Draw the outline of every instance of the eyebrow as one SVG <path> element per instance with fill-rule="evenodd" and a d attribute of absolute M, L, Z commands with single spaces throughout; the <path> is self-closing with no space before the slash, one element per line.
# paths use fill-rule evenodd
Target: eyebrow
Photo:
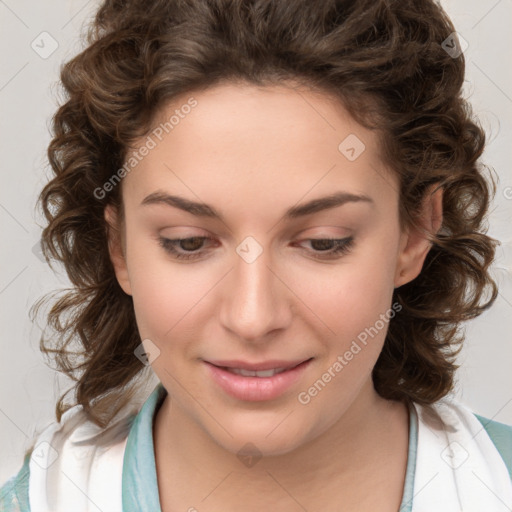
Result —
<path fill-rule="evenodd" d="M 362 202 L 373 204 L 373 199 L 368 196 L 362 194 L 360 195 L 347 192 L 338 192 L 327 196 L 315 199 L 303 204 L 296 205 L 288 209 L 284 215 L 284 219 L 290 220 L 305 216 L 353 202 Z M 183 197 L 168 194 L 164 192 L 158 191 L 146 196 L 141 203 L 143 206 L 155 204 L 162 204 L 171 206 L 182 210 L 196 216 L 205 217 L 219 220 L 224 222 L 223 216 L 213 207 L 207 204 L 190 200 Z"/>

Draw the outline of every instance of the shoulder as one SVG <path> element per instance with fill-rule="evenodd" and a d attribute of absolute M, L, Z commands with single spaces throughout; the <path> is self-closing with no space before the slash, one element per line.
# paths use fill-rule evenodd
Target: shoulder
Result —
<path fill-rule="evenodd" d="M 482 425 L 493 442 L 503 459 L 512 479 L 512 426 L 491 420 L 475 413 L 473 413 Z"/>
<path fill-rule="evenodd" d="M 429 405 L 422 405 L 414 402 L 418 418 L 419 424 L 424 424 L 429 432 L 443 431 L 450 443 L 456 440 L 460 443 L 473 440 L 478 445 L 483 458 L 489 456 L 489 461 L 494 460 L 494 464 L 499 464 L 512 481 L 512 426 L 489 419 L 478 414 L 452 396 L 447 396 Z M 464 436 L 470 436 L 466 440 Z"/>
<path fill-rule="evenodd" d="M 467 429 L 471 435 L 471 439 L 478 440 L 484 432 L 489 443 L 487 447 L 494 446 L 499 454 L 505 465 L 510 478 L 512 479 L 512 426 L 489 419 L 476 413 L 467 406 L 452 397 L 446 397 L 433 404 L 433 406 L 447 424 L 451 424 L 454 420 L 454 424 L 465 425 L 461 428 Z"/>
<path fill-rule="evenodd" d="M 18 473 L 4 483 L 0 490 L 0 510 L 6 512 L 27 512 L 30 510 L 29 505 L 28 492 L 30 452 L 26 454 L 26 455 L 22 466 Z"/>
<path fill-rule="evenodd" d="M 46 426 L 32 441 L 32 447 L 25 455 L 24 462 L 19 472 L 4 483 L 0 490 L 0 512 L 30 512 L 29 489 L 37 490 L 35 499 L 55 504 L 57 510 L 65 510 L 61 505 L 63 495 L 62 474 L 70 475 L 85 488 L 93 481 L 97 480 L 96 473 L 108 474 L 110 469 L 117 468 L 122 461 L 123 448 L 134 418 L 134 411 L 130 411 L 105 428 L 101 428 L 88 419 L 80 406 L 74 406 L 63 415 L 60 422 L 55 421 Z M 106 493 L 105 487 L 109 482 L 95 484 L 94 489 Z M 91 467 L 95 467 L 95 473 L 91 474 Z M 66 491 L 66 499 L 72 494 Z M 104 466 L 103 470 L 99 471 Z"/>

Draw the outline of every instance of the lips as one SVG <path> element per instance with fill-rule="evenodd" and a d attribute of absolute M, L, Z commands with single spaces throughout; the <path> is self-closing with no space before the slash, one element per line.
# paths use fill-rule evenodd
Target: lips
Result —
<path fill-rule="evenodd" d="M 226 360 L 204 361 L 210 376 L 225 393 L 240 400 L 253 401 L 271 400 L 278 397 L 288 390 L 300 377 L 312 360 L 311 358 L 306 360 L 302 359 L 293 361 L 275 360 L 254 363 L 238 360 Z"/>

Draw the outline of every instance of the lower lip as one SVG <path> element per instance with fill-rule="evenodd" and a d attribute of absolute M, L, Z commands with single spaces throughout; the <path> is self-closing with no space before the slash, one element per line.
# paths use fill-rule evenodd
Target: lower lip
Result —
<path fill-rule="evenodd" d="M 235 398 L 246 401 L 260 401 L 271 400 L 279 397 L 284 393 L 298 381 L 311 361 L 311 359 L 301 363 L 295 367 L 270 377 L 247 377 L 229 372 L 229 371 L 206 362 L 205 363 L 209 370 L 211 376 L 226 393 Z"/>

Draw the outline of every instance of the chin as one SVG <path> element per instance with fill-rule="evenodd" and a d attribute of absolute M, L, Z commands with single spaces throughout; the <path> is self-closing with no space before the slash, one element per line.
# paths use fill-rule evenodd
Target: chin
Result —
<path fill-rule="evenodd" d="M 243 462 L 248 457 L 254 457 L 254 459 L 259 459 L 263 457 L 274 457 L 288 454 L 299 448 L 305 443 L 305 439 L 284 439 L 280 438 L 271 440 L 266 438 L 266 434 L 263 433 L 259 436 L 254 436 L 240 435 L 221 443 L 223 448 L 239 458 Z"/>
<path fill-rule="evenodd" d="M 210 431 L 210 435 L 219 446 L 239 457 L 248 452 L 248 456 L 254 451 L 254 456 L 265 457 L 284 455 L 292 452 L 302 447 L 309 442 L 314 436 L 312 435 L 313 425 L 309 426 L 291 423 L 286 417 L 288 413 L 277 415 L 273 415 L 272 420 L 262 418 L 258 419 L 252 418 L 250 422 L 246 417 L 244 421 L 234 422 L 225 422 L 226 429 L 232 436 L 227 435 L 223 430 L 221 439 Z M 215 434 L 220 433 L 216 429 Z M 290 419 L 294 416 L 292 412 Z"/>

